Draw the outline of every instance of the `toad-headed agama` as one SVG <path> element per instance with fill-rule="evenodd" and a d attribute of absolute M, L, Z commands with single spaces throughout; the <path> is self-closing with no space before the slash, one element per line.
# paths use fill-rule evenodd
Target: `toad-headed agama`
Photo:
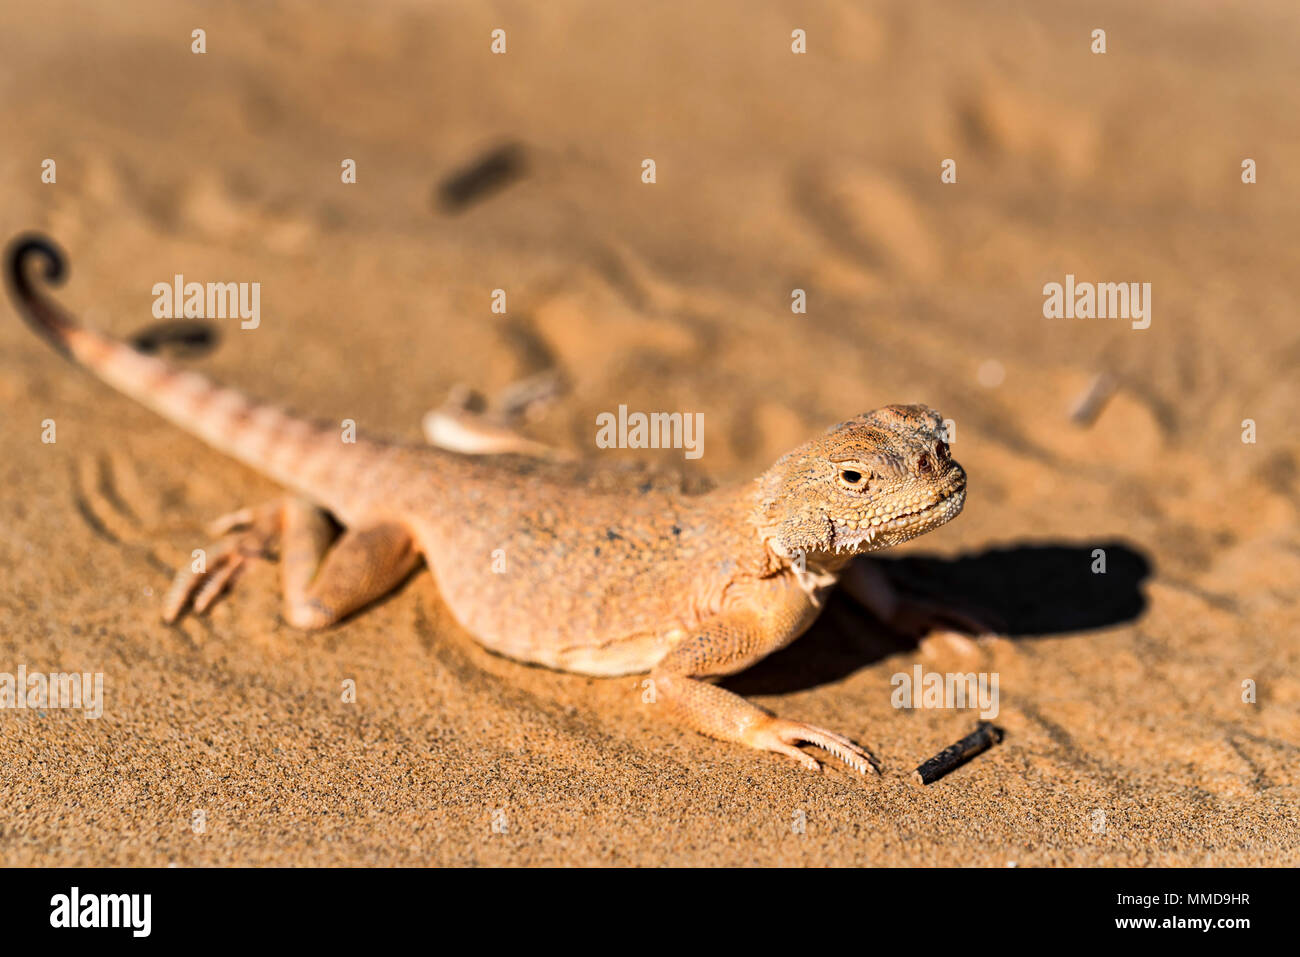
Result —
<path fill-rule="evenodd" d="M 38 287 L 34 266 L 48 283 L 61 280 L 65 261 L 55 246 L 40 236 L 24 236 L 12 244 L 7 264 L 10 289 L 23 316 L 57 350 L 176 425 L 292 490 L 282 499 L 219 519 L 203 571 L 182 568 L 164 603 L 163 617 L 174 622 L 188 606 L 203 613 L 252 558 L 280 552 L 286 619 L 300 629 L 324 629 L 396 588 L 424 560 L 453 616 L 488 649 L 508 657 L 575 673 L 604 676 L 650 673 L 660 710 L 684 725 L 719 739 L 784 754 L 815 770 L 820 764 L 797 745 L 814 745 L 863 774 L 876 766 L 868 752 L 844 736 L 770 714 L 710 680 L 740 671 L 793 641 L 810 627 L 837 581 L 889 618 L 900 613 L 901 601 L 859 555 L 908 541 L 949 521 L 963 509 L 966 473 L 950 456 L 939 414 L 921 405 L 892 405 L 849 419 L 783 456 L 754 481 L 695 494 L 654 482 L 618 489 L 568 464 L 511 453 L 486 455 L 360 437 L 344 443 L 339 428 L 291 414 L 78 324 Z M 493 567 L 493 554 L 507 556 L 507 571 Z"/>

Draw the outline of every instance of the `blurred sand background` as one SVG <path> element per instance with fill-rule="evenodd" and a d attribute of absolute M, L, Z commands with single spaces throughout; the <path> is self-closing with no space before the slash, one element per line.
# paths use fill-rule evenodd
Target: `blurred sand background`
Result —
<path fill-rule="evenodd" d="M 159 623 L 160 595 L 216 515 L 275 496 L 277 488 L 59 360 L 0 306 L 0 671 L 104 671 L 106 714 L 0 712 L 0 864 L 822 864 L 927 865 L 1300 864 L 1299 440 L 1300 9 L 1293 3 L 579 3 L 267 2 L 195 4 L 6 3 L 0 11 L 0 236 L 40 228 L 68 252 L 72 274 L 56 295 L 86 320 L 124 337 L 151 323 L 152 284 L 172 278 L 262 282 L 262 327 L 245 333 L 226 321 L 220 347 L 191 366 L 297 408 L 418 441 L 420 417 L 460 381 L 491 392 L 542 368 L 559 367 L 572 389 L 530 434 L 587 456 L 679 467 L 681 453 L 597 453 L 594 416 L 618 408 L 703 411 L 706 453 L 691 471 L 743 481 L 819 429 L 890 401 L 925 401 L 959 424 L 953 452 L 972 476 L 968 507 L 955 523 L 898 551 L 890 573 L 916 592 L 983 603 L 1008 626 L 972 660 L 895 635 L 838 597 L 809 636 L 727 685 L 782 713 L 851 735 L 882 758 L 884 777 L 863 781 L 833 765 L 824 774 L 655 722 L 633 681 L 566 676 L 492 657 L 451 620 L 426 572 L 379 606 L 322 635 L 294 632 L 280 618 L 278 569 L 258 566 L 205 618 Z M 1000 673 L 1002 744 L 924 791 L 908 781 L 912 768 L 974 727 L 971 713 L 894 710 L 889 676 L 915 666 Z M 1152 282 L 1153 324 L 1043 319 L 1043 283 L 1080 280 Z M 455 212 L 435 202 L 439 184 L 501 143 L 517 143 L 524 166 L 515 182 Z M 1099 372 L 1120 384 L 1091 427 L 1072 424 L 1069 411 Z M 490 30 L 507 30 L 507 54 L 489 53 Z M 791 315 L 793 288 L 808 291 L 808 315 Z M 1258 185 L 1239 181 L 1244 157 L 1258 161 Z M 791 29 L 806 29 L 809 53 L 791 54 Z M 496 287 L 508 290 L 507 316 L 488 310 Z M 342 159 L 357 160 L 358 183 L 340 184 Z M 958 183 L 940 183 L 940 161 L 957 160 Z M 57 185 L 39 182 L 44 158 L 57 159 Z M 1089 32 L 1101 27 L 1110 52 L 1091 54 Z M 189 52 L 194 28 L 207 30 L 207 54 Z M 1108 574 L 1090 573 L 1096 547 L 1107 549 Z M 658 183 L 641 184 L 642 159 L 656 160 Z M 40 443 L 44 418 L 57 420 L 57 444 Z M 356 679 L 358 703 L 340 702 L 343 679 Z M 1257 422 L 1257 444 L 1240 441 L 1244 418 Z"/>

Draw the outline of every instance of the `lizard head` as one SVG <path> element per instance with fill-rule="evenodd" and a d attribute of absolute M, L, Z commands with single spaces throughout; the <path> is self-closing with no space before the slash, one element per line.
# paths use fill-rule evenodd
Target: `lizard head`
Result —
<path fill-rule="evenodd" d="M 897 545 L 950 521 L 962 510 L 966 489 L 966 472 L 950 457 L 941 417 L 933 410 L 921 405 L 892 405 L 856 417 L 831 428 L 827 433 L 786 455 L 761 477 L 758 521 L 778 554 L 850 555 Z"/>

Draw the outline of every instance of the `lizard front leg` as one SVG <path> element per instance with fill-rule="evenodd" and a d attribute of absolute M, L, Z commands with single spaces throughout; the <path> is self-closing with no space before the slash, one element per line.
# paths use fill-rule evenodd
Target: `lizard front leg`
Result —
<path fill-rule="evenodd" d="M 872 755 L 848 738 L 824 729 L 769 714 L 738 695 L 699 678 L 736 673 L 790 642 L 806 624 L 810 606 L 806 595 L 796 586 L 785 588 L 784 602 L 775 611 L 744 607 L 722 614 L 704 625 L 699 632 L 675 646 L 652 671 L 656 698 L 676 721 L 709 736 L 787 755 L 813 770 L 821 768 L 819 762 L 796 746 L 807 743 L 825 750 L 861 774 L 877 770 Z"/>
<path fill-rule="evenodd" d="M 945 642 L 966 656 L 975 654 L 977 649 L 969 635 L 982 638 L 995 632 L 991 614 L 960 609 L 906 596 L 893 584 L 878 563 L 866 558 L 858 558 L 847 566 L 840 574 L 840 587 L 852 598 L 895 631 L 916 639 L 924 646 Z"/>

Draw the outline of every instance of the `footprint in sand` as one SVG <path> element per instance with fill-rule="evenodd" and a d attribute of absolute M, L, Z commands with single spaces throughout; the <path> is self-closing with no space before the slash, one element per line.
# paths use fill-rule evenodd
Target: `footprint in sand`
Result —
<path fill-rule="evenodd" d="M 1020 157 L 1057 171 L 1068 180 L 1081 180 L 1095 173 L 1102 133 L 1094 116 L 1055 99 L 1042 99 L 1008 79 L 989 74 L 969 84 L 969 91 L 957 95 L 954 113 L 958 136 L 974 151 L 1005 157 Z"/>
<path fill-rule="evenodd" d="M 926 280 L 936 275 L 941 258 L 938 240 L 904 186 L 883 172 L 863 168 L 831 167 L 812 170 L 795 178 L 794 202 L 806 221 L 832 245 L 872 272 L 882 276 L 897 273 L 910 280 Z"/>
<path fill-rule="evenodd" d="M 178 198 L 178 219 L 183 226 L 215 240 L 230 242 L 255 236 L 262 247 L 277 252 L 289 254 L 303 250 L 316 233 L 316 227 L 307 217 L 271 207 L 252 196 L 241 196 L 215 172 L 205 170 L 181 187 Z"/>

